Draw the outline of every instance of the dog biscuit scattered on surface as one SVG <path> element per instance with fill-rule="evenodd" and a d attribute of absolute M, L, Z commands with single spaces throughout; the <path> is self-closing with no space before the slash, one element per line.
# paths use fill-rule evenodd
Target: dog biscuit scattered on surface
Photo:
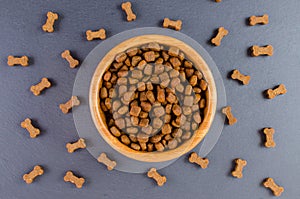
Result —
<path fill-rule="evenodd" d="M 10 66 L 19 65 L 24 66 L 28 66 L 29 58 L 26 56 L 17 57 L 10 55 L 9 55 L 7 59 L 8 59 L 7 64 Z"/>
<path fill-rule="evenodd" d="M 243 168 L 247 165 L 247 161 L 242 159 L 236 159 L 235 161 L 236 165 L 234 171 L 231 172 L 233 173 L 231 173 L 233 177 L 240 178 L 244 177 L 243 176 Z"/>
<path fill-rule="evenodd" d="M 134 21 L 136 19 L 136 15 L 133 13 L 132 9 L 131 2 L 124 2 L 126 3 L 122 3 L 121 7 L 124 12 L 125 10 L 125 12 L 127 16 L 127 21 Z"/>
<path fill-rule="evenodd" d="M 67 142 L 66 147 L 69 153 L 73 153 L 74 151 L 78 149 L 82 149 L 86 148 L 85 140 L 82 138 L 81 138 L 76 142 L 72 143 L 68 143 Z"/>
<path fill-rule="evenodd" d="M 264 128 L 263 131 L 264 135 L 265 133 L 266 138 L 265 147 L 269 148 L 273 148 L 277 145 L 276 144 L 274 141 L 273 136 L 275 132 L 276 131 L 272 128 Z"/>
<path fill-rule="evenodd" d="M 257 24 L 261 24 L 265 25 L 269 23 L 269 16 L 266 14 L 262 16 L 251 16 L 249 19 L 249 25 L 252 26 L 256 25 Z"/>
<path fill-rule="evenodd" d="M 198 155 L 198 154 L 194 152 L 190 154 L 189 158 L 189 162 L 198 164 L 202 169 L 208 168 L 207 167 L 209 163 L 209 160 L 206 158 L 202 158 L 199 156 Z"/>
<path fill-rule="evenodd" d="M 163 25 L 164 28 L 172 28 L 178 31 L 181 30 L 182 25 L 182 21 L 180 20 L 178 20 L 174 21 L 176 20 L 171 20 L 168 18 L 164 18 Z"/>
<path fill-rule="evenodd" d="M 286 94 L 287 92 L 287 90 L 284 84 L 280 84 L 276 89 L 269 89 L 266 91 L 267 95 L 268 98 L 271 99 L 272 99 L 279 95 Z"/>
<path fill-rule="evenodd" d="M 31 86 L 31 88 L 30 89 L 33 94 L 37 96 L 40 95 L 40 94 L 44 89 L 49 88 L 51 87 L 51 83 L 48 79 L 44 77 L 45 78 L 42 78 L 41 82 L 35 85 Z"/>
<path fill-rule="evenodd" d="M 80 102 L 77 96 L 72 96 L 71 99 L 64 104 L 60 104 L 59 107 L 64 114 L 67 114 L 70 110 L 72 108 L 76 106 L 79 106 L 80 104 Z"/>
<path fill-rule="evenodd" d="M 97 160 L 99 160 L 97 161 L 105 165 L 106 165 L 108 170 L 113 170 L 114 168 L 117 164 L 116 162 L 109 159 L 105 153 L 101 153 Z"/>
<path fill-rule="evenodd" d="M 235 69 L 236 70 L 233 70 L 231 77 L 233 79 L 235 79 L 241 81 L 244 85 L 248 85 L 250 81 L 251 77 L 246 75 L 241 74 L 240 71 Z"/>
<path fill-rule="evenodd" d="M 43 31 L 48 32 L 53 32 L 54 30 L 54 26 L 53 28 L 55 20 L 59 19 L 58 18 L 58 14 L 57 13 L 49 12 L 47 14 L 47 18 L 46 22 L 42 27 Z"/>
<path fill-rule="evenodd" d="M 64 59 L 66 59 L 69 63 L 70 68 L 75 68 L 77 65 L 78 67 L 79 61 L 75 59 L 71 56 L 71 55 L 69 50 L 65 50 L 65 51 L 61 53 L 61 57 Z"/>
<path fill-rule="evenodd" d="M 64 177 L 64 181 L 66 182 L 70 182 L 74 184 L 76 184 L 74 185 L 78 188 L 82 188 L 83 185 L 85 181 L 85 179 L 81 177 L 80 178 L 74 175 L 72 171 L 67 171 Z"/>
<path fill-rule="evenodd" d="M 89 41 L 96 39 L 100 39 L 102 40 L 106 39 L 106 33 L 105 29 L 102 28 L 97 31 L 87 30 L 86 33 L 86 39 Z"/>
<path fill-rule="evenodd" d="M 156 168 L 152 168 L 148 171 L 147 175 L 149 178 L 153 178 L 157 183 L 158 186 L 163 186 L 164 184 L 165 182 L 166 184 L 167 178 L 165 176 L 161 176 L 157 171 Z"/>
<path fill-rule="evenodd" d="M 228 107 L 224 107 L 222 110 L 222 113 L 225 114 L 228 120 L 228 124 L 231 125 L 235 124 L 237 121 L 237 120 L 233 115 L 231 111 L 231 107 L 230 106 L 226 106 Z"/>
<path fill-rule="evenodd" d="M 273 47 L 271 45 L 263 46 L 259 46 L 255 45 L 251 47 L 252 55 L 253 56 L 255 57 L 260 56 L 266 55 L 268 56 L 272 56 L 273 54 Z"/>
<path fill-rule="evenodd" d="M 30 173 L 26 174 L 23 175 L 23 179 L 27 184 L 31 184 L 37 176 L 43 175 L 44 171 L 42 167 L 38 165 L 36 165 Z"/>
<path fill-rule="evenodd" d="M 220 46 L 222 40 L 227 34 L 228 36 L 229 31 L 224 28 L 225 27 L 220 27 L 219 29 L 218 27 L 218 32 L 216 36 L 215 37 L 211 39 L 212 44 L 217 45 L 215 46 Z"/>
<path fill-rule="evenodd" d="M 21 123 L 21 127 L 26 129 L 28 131 L 31 138 L 35 138 L 40 134 L 40 130 L 39 129 L 34 127 L 32 124 L 31 119 L 27 118 L 22 122 Z"/>
<path fill-rule="evenodd" d="M 279 196 L 284 192 L 284 188 L 280 186 L 278 186 L 275 182 L 273 178 L 266 178 L 264 182 L 263 183 L 264 187 L 268 188 L 272 191 L 275 196 Z"/>

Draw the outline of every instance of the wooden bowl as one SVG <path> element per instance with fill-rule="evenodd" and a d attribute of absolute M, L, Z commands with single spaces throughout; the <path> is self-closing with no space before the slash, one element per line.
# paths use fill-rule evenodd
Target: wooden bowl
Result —
<path fill-rule="evenodd" d="M 93 76 L 90 87 L 89 99 L 90 109 L 94 123 L 98 131 L 105 141 L 115 150 L 129 158 L 145 162 L 157 162 L 168 161 L 179 157 L 188 152 L 198 145 L 207 133 L 213 121 L 216 109 L 217 100 L 217 96 L 215 84 L 212 74 L 208 66 L 202 57 L 191 47 L 185 43 L 179 40 L 169 36 L 150 34 L 152 35 L 144 35 L 131 38 L 120 43 L 110 50 L 103 58 L 98 65 Z M 204 77 L 208 84 L 208 91 L 206 95 L 206 106 L 204 114 L 204 118 L 198 129 L 194 132 L 192 137 L 174 149 L 160 152 L 147 152 L 137 151 L 132 149 L 120 142 L 117 138 L 112 135 L 107 127 L 105 120 L 105 116 L 100 106 L 100 100 L 99 93 L 102 83 L 102 77 L 104 73 L 113 61 L 115 57 L 118 53 L 123 52 L 132 47 L 137 47 L 151 42 L 155 42 L 167 46 L 174 46 L 179 48 L 185 54 L 187 59 L 193 62 L 195 67 L 202 72 Z"/>

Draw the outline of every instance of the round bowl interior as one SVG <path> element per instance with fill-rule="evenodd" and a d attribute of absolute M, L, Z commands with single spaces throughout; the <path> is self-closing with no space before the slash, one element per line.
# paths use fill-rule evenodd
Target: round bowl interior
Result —
<path fill-rule="evenodd" d="M 159 162 L 168 161 L 179 157 L 188 152 L 198 145 L 207 133 L 213 121 L 216 109 L 217 100 L 217 96 L 215 84 L 212 74 L 209 67 L 201 56 L 191 47 L 182 41 L 169 36 L 150 34 L 152 35 L 144 35 L 131 38 L 120 43 L 110 50 L 99 63 L 94 73 L 90 86 L 89 102 L 92 118 L 98 131 L 105 141 L 115 150 L 129 158 L 145 162 Z M 151 42 L 155 42 L 167 46 L 173 46 L 177 47 L 185 54 L 187 59 L 193 62 L 196 69 L 200 70 L 208 84 L 208 91 L 206 95 L 206 106 L 204 114 L 204 118 L 198 129 L 193 134 L 193 136 L 175 149 L 159 152 L 147 152 L 137 151 L 132 149 L 120 142 L 117 138 L 112 135 L 107 127 L 104 114 L 101 109 L 100 104 L 99 90 L 100 90 L 102 82 L 102 77 L 104 73 L 108 68 L 118 53 L 123 52 L 132 47 L 137 47 Z"/>

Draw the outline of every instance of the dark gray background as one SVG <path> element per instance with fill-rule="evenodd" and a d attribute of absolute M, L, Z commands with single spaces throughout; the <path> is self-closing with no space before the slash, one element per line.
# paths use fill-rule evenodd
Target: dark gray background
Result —
<path fill-rule="evenodd" d="M 0 5 L 0 94 L 0 159 L 0 199 L 31 198 L 146 198 L 237 198 L 241 199 L 264 198 L 272 198 L 271 192 L 262 187 L 261 183 L 263 179 L 270 176 L 286 189 L 281 198 L 296 199 L 300 194 L 300 144 L 299 109 L 300 35 L 300 2 L 296 0 L 225 0 L 217 4 L 210 0 L 160 1 L 133 1 L 133 9 L 137 16 L 137 21 L 126 23 L 124 14 L 120 8 L 121 1 L 104 0 L 100 1 L 7 1 L 1 0 Z M 209 169 L 203 170 L 187 162 L 186 156 L 181 158 L 169 167 L 162 169 L 161 173 L 167 176 L 168 181 L 164 187 L 157 187 L 152 180 L 140 174 L 131 174 L 114 171 L 108 172 L 104 166 L 99 164 L 85 149 L 70 155 L 66 152 L 65 143 L 78 139 L 73 121 L 72 114 L 63 115 L 57 105 L 68 100 L 72 92 L 73 82 L 78 69 L 70 69 L 64 60 L 60 59 L 60 53 L 68 48 L 82 61 L 85 57 L 100 41 L 85 41 L 84 32 L 88 29 L 97 29 L 103 26 L 107 31 L 108 37 L 128 29 L 150 26 L 161 26 L 161 22 L 164 17 L 183 20 L 183 32 L 199 42 L 210 54 L 215 61 L 224 79 L 228 103 L 233 106 L 233 111 L 239 122 L 234 126 L 226 126 L 218 143 L 208 157 L 210 161 Z M 274 57 L 248 57 L 247 48 L 254 44 L 261 45 L 272 44 L 275 49 Z M 261 128 L 273 126 L 276 131 L 275 138 L 277 145 L 273 150 L 262 147 Z M 20 127 L 20 122 L 27 117 L 34 119 L 35 123 L 43 131 L 37 139 L 30 139 L 26 131 Z M 23 174 L 30 171 L 35 164 L 41 164 L 45 169 L 45 174 L 29 186 L 21 179 Z M 76 189 L 73 185 L 63 182 L 64 173 L 69 169 L 86 178 L 86 183 L 82 189 Z M 39 82 L 43 76 L 50 78 L 54 85 L 38 98 L 29 91 L 31 85 Z M 284 82 L 289 92 L 285 95 L 271 100 L 264 99 L 263 90 Z M 31 64 L 28 68 L 7 66 L 6 59 L 9 54 L 18 55 L 28 55 L 31 59 Z M 243 179 L 236 179 L 230 176 L 233 165 L 232 160 L 239 157 L 246 159 L 249 163 L 245 169 Z M 55 33 L 46 33 L 40 30 L 46 19 L 45 14 L 50 10 L 59 13 L 59 20 L 55 25 Z M 250 86 L 241 86 L 235 81 L 228 79 L 228 72 L 235 68 L 240 69 L 242 73 L 252 75 Z M 230 32 L 219 47 L 211 46 L 208 41 L 219 26 L 225 26 Z M 247 16 L 269 14 L 270 20 L 269 25 L 250 27 L 246 25 Z"/>

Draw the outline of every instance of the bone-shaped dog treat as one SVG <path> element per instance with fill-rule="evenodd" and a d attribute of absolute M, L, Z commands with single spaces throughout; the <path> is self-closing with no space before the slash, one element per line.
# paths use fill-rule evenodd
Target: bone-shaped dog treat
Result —
<path fill-rule="evenodd" d="M 233 70 L 231 77 L 232 79 L 236 79 L 240 81 L 245 85 L 248 85 L 251 78 L 250 76 L 247 76 L 240 73 L 241 72 L 237 70 Z"/>
<path fill-rule="evenodd" d="M 253 56 L 260 56 L 264 55 L 271 56 L 273 55 L 273 47 L 270 45 L 260 47 L 262 46 L 259 46 L 255 45 L 251 47 L 252 55 Z"/>
<path fill-rule="evenodd" d="M 75 68 L 79 63 L 79 61 L 73 58 L 71 55 L 69 50 L 65 50 L 65 51 L 61 53 L 61 57 L 67 60 L 69 63 L 70 68 Z"/>
<path fill-rule="evenodd" d="M 105 165 L 106 165 L 108 170 L 113 170 L 114 168 L 117 164 L 116 162 L 109 159 L 105 153 L 101 153 L 97 160 L 99 160 L 97 161 Z"/>
<path fill-rule="evenodd" d="M 275 196 L 279 196 L 284 192 L 284 188 L 280 186 L 279 186 L 275 183 L 273 178 L 267 178 L 266 180 L 265 178 L 264 184 L 263 182 L 264 187 L 271 189 L 271 190 Z"/>
<path fill-rule="evenodd" d="M 40 95 L 41 92 L 45 89 L 51 87 L 51 83 L 48 79 L 44 77 L 45 78 L 42 78 L 41 82 L 35 85 L 31 86 L 31 88 L 30 89 L 33 94 L 37 96 Z"/>
<path fill-rule="evenodd" d="M 102 28 L 97 31 L 87 30 L 86 33 L 86 37 L 88 41 L 90 41 L 94 39 L 99 39 L 103 40 L 106 39 L 106 33 L 105 29 Z"/>
<path fill-rule="evenodd" d="M 72 143 L 68 143 L 67 142 L 66 147 L 69 153 L 72 153 L 76 150 L 81 148 L 82 149 L 86 148 L 85 140 L 82 138 L 81 138 L 76 142 Z"/>
<path fill-rule="evenodd" d="M 28 62 L 29 60 L 27 56 L 15 57 L 11 55 L 9 55 L 8 58 L 7 64 L 10 66 L 19 65 L 24 66 L 28 66 Z"/>
<path fill-rule="evenodd" d="M 209 160 L 206 158 L 201 158 L 200 155 L 199 157 L 197 153 L 193 152 L 194 153 L 191 153 L 189 158 L 189 162 L 198 164 L 202 169 L 208 168 L 207 167 L 209 163 Z"/>
<path fill-rule="evenodd" d="M 276 143 L 274 141 L 273 136 L 275 132 L 276 131 L 272 128 L 264 128 L 263 131 L 264 135 L 265 133 L 266 138 L 265 147 L 269 148 L 273 147 L 272 148 L 276 146 Z"/>
<path fill-rule="evenodd" d="M 237 178 L 242 178 L 243 176 L 243 168 L 247 165 L 247 161 L 245 160 L 240 159 L 236 159 L 235 161 L 236 165 L 234 171 L 232 171 L 232 176 L 236 177 Z"/>
<path fill-rule="evenodd" d="M 53 28 L 55 20 L 59 19 L 58 18 L 58 14 L 57 13 L 49 12 L 47 14 L 47 18 L 46 22 L 42 27 L 43 31 L 48 32 L 53 32 L 54 30 L 54 26 Z"/>
<path fill-rule="evenodd" d="M 37 176 L 43 175 L 44 171 L 42 167 L 38 165 L 36 165 L 30 173 L 26 174 L 23 175 L 23 179 L 27 184 L 31 184 Z"/>
<path fill-rule="evenodd" d="M 163 186 L 164 184 L 165 182 L 166 184 L 167 178 L 165 176 L 161 176 L 157 171 L 156 168 L 152 168 L 148 171 L 147 175 L 149 178 L 153 178 L 157 183 L 158 186 Z"/>
<path fill-rule="evenodd" d="M 174 21 L 176 20 L 171 20 L 168 18 L 164 18 L 163 25 L 164 28 L 172 28 L 178 31 L 181 30 L 182 22 L 183 21 L 179 20 Z"/>
<path fill-rule="evenodd" d="M 269 16 L 266 14 L 262 16 L 251 16 L 249 19 L 249 25 L 253 26 L 257 24 L 264 24 L 262 25 L 268 24 L 269 20 Z"/>
<path fill-rule="evenodd" d="M 222 110 L 222 113 L 225 114 L 228 120 L 228 124 L 231 125 L 232 125 L 237 122 L 237 120 L 233 115 L 231 111 L 231 107 L 230 106 L 226 106 L 228 107 L 224 107 Z"/>
<path fill-rule="evenodd" d="M 228 35 L 229 31 L 224 28 L 225 27 L 221 27 L 219 28 L 218 29 L 218 33 L 215 37 L 211 39 L 211 41 L 214 45 L 218 46 L 220 45 L 223 38 L 227 35 Z"/>
<path fill-rule="evenodd" d="M 133 12 L 131 6 L 131 2 L 124 2 L 126 3 L 122 3 L 121 7 L 123 11 L 124 10 L 127 16 L 127 21 L 134 21 L 136 18 L 136 16 Z"/>
<path fill-rule="evenodd" d="M 66 182 L 70 182 L 74 184 L 76 184 L 74 185 L 78 188 L 82 188 L 83 185 L 85 181 L 85 179 L 81 177 L 80 178 L 74 175 L 72 171 L 67 171 L 64 177 L 64 181 Z"/>
<path fill-rule="evenodd" d="M 267 93 L 267 97 L 270 99 L 272 99 L 279 95 L 281 95 L 287 93 L 287 90 L 285 86 L 283 85 L 285 84 L 281 84 L 275 89 L 268 89 L 266 93 Z"/>
<path fill-rule="evenodd" d="M 40 130 L 39 129 L 34 127 L 32 124 L 31 119 L 27 118 L 22 122 L 21 123 L 21 127 L 26 129 L 28 131 L 31 138 L 35 138 L 40 134 Z"/>
<path fill-rule="evenodd" d="M 74 106 L 79 106 L 80 104 L 80 102 L 77 96 L 72 96 L 71 99 L 64 104 L 60 104 L 59 107 L 64 114 L 67 114 L 71 108 L 76 107 Z"/>

